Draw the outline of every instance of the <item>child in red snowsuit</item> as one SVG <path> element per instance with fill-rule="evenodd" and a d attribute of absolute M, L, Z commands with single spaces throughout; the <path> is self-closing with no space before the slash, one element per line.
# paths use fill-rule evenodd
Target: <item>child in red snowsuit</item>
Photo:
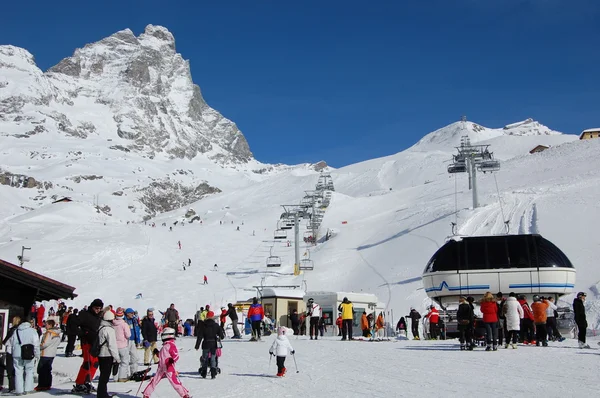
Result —
<path fill-rule="evenodd" d="M 165 328 L 161 335 L 163 345 L 158 355 L 159 359 L 157 372 L 143 392 L 143 398 L 149 398 L 158 384 L 163 378 L 167 378 L 168 380 L 180 397 L 185 398 L 191 398 L 187 389 L 183 386 L 178 377 L 174 365 L 178 361 L 179 357 L 178 350 L 175 344 L 175 330 L 171 328 Z"/>

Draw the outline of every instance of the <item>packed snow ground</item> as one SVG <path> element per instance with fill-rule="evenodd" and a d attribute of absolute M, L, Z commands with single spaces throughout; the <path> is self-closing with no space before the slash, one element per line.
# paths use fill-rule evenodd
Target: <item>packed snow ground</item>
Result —
<path fill-rule="evenodd" d="M 342 397 L 357 396 L 380 397 L 387 396 L 408 397 L 443 396 L 447 397 L 486 396 L 524 397 L 533 394 L 545 397 L 594 396 L 598 393 L 597 372 L 600 350 L 579 350 L 573 340 L 552 344 L 548 348 L 519 346 L 517 350 L 500 348 L 498 352 L 486 352 L 482 349 L 460 352 L 456 341 L 442 341 L 342 342 L 333 337 L 311 342 L 306 336 L 289 339 L 296 352 L 297 369 L 291 356 L 286 359 L 287 375 L 277 379 L 275 359 L 269 363 L 268 350 L 275 336 L 268 336 L 263 343 L 226 340 L 219 363 L 222 373 L 215 380 L 201 379 L 197 371 L 199 366 L 199 353 L 193 349 L 195 340 L 191 338 L 178 338 L 177 343 L 181 357 L 176 366 L 182 382 L 195 398 L 203 396 L 261 398 L 266 395 L 280 397 Z M 53 386 L 56 391 L 35 394 L 40 397 L 66 393 L 71 389 L 81 361 L 80 357 L 66 358 L 60 355 L 54 362 L 55 376 Z M 134 397 L 140 383 L 121 383 L 111 382 L 108 387 L 109 393 L 116 393 L 123 398 Z M 163 380 L 152 397 L 159 398 L 178 396 L 167 381 Z"/>

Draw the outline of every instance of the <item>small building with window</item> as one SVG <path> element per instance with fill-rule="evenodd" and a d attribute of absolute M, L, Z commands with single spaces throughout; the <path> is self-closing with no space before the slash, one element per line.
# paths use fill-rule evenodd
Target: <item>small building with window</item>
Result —
<path fill-rule="evenodd" d="M 600 128 L 593 128 L 591 129 L 587 129 L 582 132 L 579 137 L 580 141 L 581 140 L 596 138 L 600 138 Z"/>
<path fill-rule="evenodd" d="M 300 314 L 306 310 L 306 306 L 303 300 L 304 294 L 304 290 L 300 289 L 280 288 L 263 288 L 261 291 L 261 301 L 265 315 L 275 322 L 275 326 L 285 326 L 291 328 L 292 326 L 289 316 L 295 309 Z"/>

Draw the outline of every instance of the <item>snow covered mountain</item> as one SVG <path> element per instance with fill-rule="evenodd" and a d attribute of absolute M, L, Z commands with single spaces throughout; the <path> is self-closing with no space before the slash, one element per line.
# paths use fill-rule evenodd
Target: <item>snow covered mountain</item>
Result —
<path fill-rule="evenodd" d="M 236 125 L 208 106 L 202 97 L 199 87 L 193 83 L 188 62 L 176 53 L 174 36 L 166 29 L 159 26 L 148 25 L 143 33 L 137 37 L 127 28 L 95 43 L 89 44 L 44 73 L 36 66 L 32 55 L 24 49 L 8 46 L 0 46 L 0 113 L 2 117 L 1 134 L 25 139 L 37 134 L 56 134 L 84 139 L 91 136 L 114 140 L 113 150 L 135 151 L 151 158 L 161 154 L 169 158 L 193 158 L 201 154 L 221 163 L 247 163 L 252 157 L 248 144 Z"/>

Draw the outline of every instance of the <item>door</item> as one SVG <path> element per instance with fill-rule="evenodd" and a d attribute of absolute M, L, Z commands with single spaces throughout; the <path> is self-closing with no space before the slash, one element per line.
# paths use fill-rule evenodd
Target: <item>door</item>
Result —
<path fill-rule="evenodd" d="M 294 311 L 298 311 L 298 302 L 296 301 L 288 301 L 287 306 L 287 319 L 286 326 L 289 328 L 293 327 L 292 326 L 290 321 L 290 317 L 293 312 Z"/>

